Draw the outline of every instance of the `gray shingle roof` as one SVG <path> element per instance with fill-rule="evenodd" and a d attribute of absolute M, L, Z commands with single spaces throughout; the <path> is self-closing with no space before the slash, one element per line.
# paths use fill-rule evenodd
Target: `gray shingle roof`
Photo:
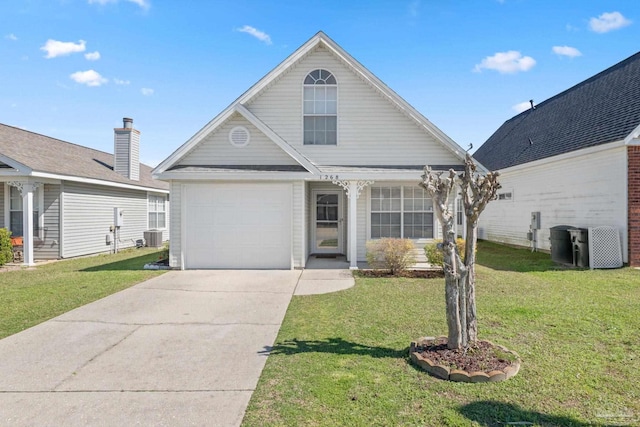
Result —
<path fill-rule="evenodd" d="M 140 181 L 131 180 L 113 171 L 113 155 L 111 154 L 56 139 L 3 124 L 0 124 L 0 154 L 20 163 L 35 171 L 70 176 L 94 179 L 165 190 L 169 189 L 168 183 L 151 179 L 151 167 L 140 164 Z"/>
<path fill-rule="evenodd" d="M 473 157 L 490 170 L 497 170 L 585 148 L 621 140 L 628 136 L 640 123 L 640 52 L 567 90 L 508 120 L 474 153 Z"/>

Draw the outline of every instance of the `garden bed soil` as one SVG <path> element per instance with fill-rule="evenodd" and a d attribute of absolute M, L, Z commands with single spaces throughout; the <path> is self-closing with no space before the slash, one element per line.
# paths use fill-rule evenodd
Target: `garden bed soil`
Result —
<path fill-rule="evenodd" d="M 393 274 L 388 270 L 357 270 L 357 274 L 361 277 L 371 277 L 375 278 L 384 277 L 394 277 L 417 278 L 423 278 L 427 279 L 438 278 L 444 278 L 444 273 L 442 269 L 431 269 L 427 270 L 408 270 Z"/>
<path fill-rule="evenodd" d="M 516 353 L 489 341 L 478 341 L 466 349 L 448 349 L 446 336 L 437 338 L 424 338 L 411 344 L 410 354 L 413 362 L 428 372 L 440 378 L 462 382 L 486 382 L 500 381 L 510 378 L 518 372 L 520 365 L 520 359 Z"/>

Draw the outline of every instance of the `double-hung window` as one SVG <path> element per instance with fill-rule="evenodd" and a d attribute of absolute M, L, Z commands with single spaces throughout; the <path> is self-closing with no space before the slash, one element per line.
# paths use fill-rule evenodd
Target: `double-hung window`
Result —
<path fill-rule="evenodd" d="M 23 199 L 18 188 L 16 187 L 10 186 L 9 199 L 9 228 L 13 236 L 24 236 L 23 211 Z M 39 188 L 33 194 L 33 219 L 34 235 L 37 235 L 39 231 L 39 214 L 40 210 L 39 201 Z"/>
<path fill-rule="evenodd" d="M 371 186 L 371 239 L 387 237 L 416 239 L 433 238 L 434 234 L 434 221 L 432 200 L 422 188 L 414 186 Z"/>
<path fill-rule="evenodd" d="M 162 229 L 166 228 L 165 196 L 148 195 L 148 223 L 149 229 Z"/>
<path fill-rule="evenodd" d="M 303 143 L 306 145 L 337 145 L 337 83 L 335 78 L 329 71 L 322 69 L 316 69 L 307 75 L 304 81 L 303 94 Z"/>

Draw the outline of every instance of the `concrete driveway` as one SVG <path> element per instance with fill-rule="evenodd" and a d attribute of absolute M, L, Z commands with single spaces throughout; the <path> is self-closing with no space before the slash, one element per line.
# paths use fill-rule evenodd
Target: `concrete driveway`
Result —
<path fill-rule="evenodd" d="M 70 312 L 0 341 L 0 425 L 23 426 L 112 426 L 116 425 L 173 426 L 185 425 L 238 426 L 266 361 L 265 347 L 272 346 L 301 273 L 295 271 L 189 271 L 171 272 Z"/>

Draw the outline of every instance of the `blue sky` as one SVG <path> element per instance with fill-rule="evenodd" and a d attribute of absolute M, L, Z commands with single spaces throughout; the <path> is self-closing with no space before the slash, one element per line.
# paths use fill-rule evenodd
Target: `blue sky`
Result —
<path fill-rule="evenodd" d="M 7 0 L 0 5 L 0 122 L 108 152 L 113 150 L 112 128 L 122 126 L 122 117 L 132 117 L 141 134 L 141 158 L 152 166 L 163 160 L 265 74 L 321 29 L 330 37 L 463 147 L 479 147 L 503 122 L 517 113 L 517 106 L 531 99 L 538 103 L 640 51 L 640 2 L 627 0 L 506 0 L 312 1 L 41 0 Z"/>

